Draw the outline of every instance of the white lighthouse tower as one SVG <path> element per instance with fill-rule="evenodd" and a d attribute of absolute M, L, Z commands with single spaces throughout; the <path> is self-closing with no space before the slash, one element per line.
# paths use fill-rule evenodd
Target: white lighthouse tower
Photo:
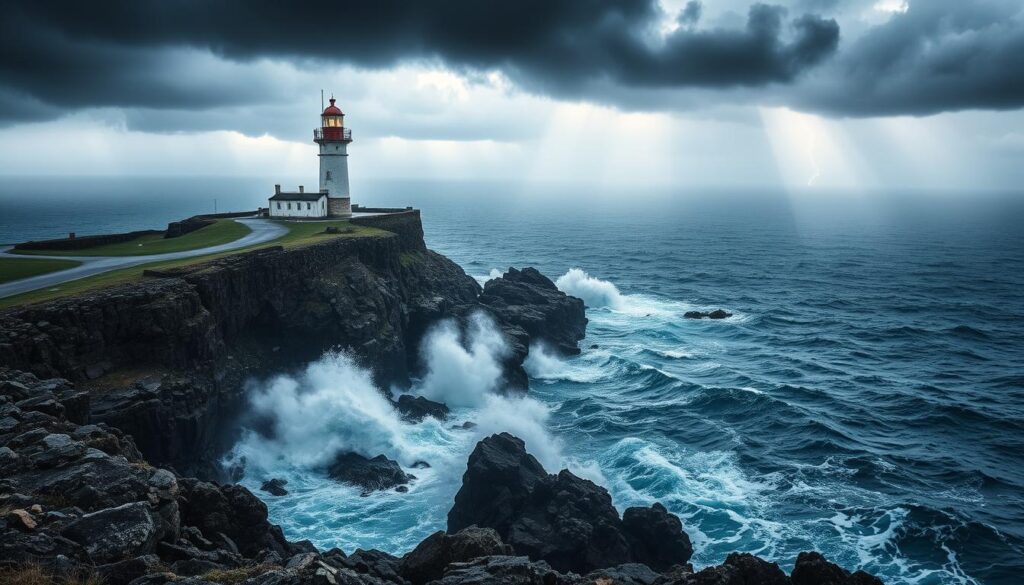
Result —
<path fill-rule="evenodd" d="M 319 184 L 320 192 L 327 195 L 328 215 L 346 217 L 351 215 L 351 203 L 349 185 L 347 145 L 352 141 L 350 129 L 344 127 L 344 114 L 335 104 L 335 97 L 329 99 L 330 105 L 323 110 L 321 127 L 314 130 L 314 140 L 319 146 L 320 174 Z"/>

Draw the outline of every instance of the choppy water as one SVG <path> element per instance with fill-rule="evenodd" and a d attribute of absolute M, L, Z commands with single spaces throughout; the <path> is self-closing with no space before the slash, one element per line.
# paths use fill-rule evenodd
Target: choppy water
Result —
<path fill-rule="evenodd" d="M 436 377 L 419 382 L 419 391 L 457 402 L 456 419 L 480 422 L 479 433 L 451 430 L 449 422 L 405 425 L 370 398 L 361 372 L 342 358 L 327 357 L 304 374 L 254 384 L 283 422 L 303 420 L 303 432 L 274 446 L 253 438 L 238 447 L 251 460 L 246 484 L 255 489 L 265 475 L 287 476 L 291 496 L 267 499 L 273 517 L 292 538 L 309 538 L 321 546 L 377 547 L 400 554 L 443 524 L 477 434 L 507 428 L 521 435 L 549 468 L 562 463 L 608 486 L 619 509 L 658 500 L 680 515 L 697 548 L 695 565 L 717 563 L 733 550 L 751 551 L 791 567 L 798 551 L 816 549 L 848 568 L 860 567 L 895 583 L 1019 583 L 1024 570 L 1024 221 L 1024 207 L 1018 202 L 930 197 L 845 198 L 830 202 L 770 195 L 699 194 L 695 197 L 618 194 L 559 203 L 559 190 L 548 186 L 535 193 L 492 185 L 420 185 L 393 183 L 363 186 L 371 204 L 415 204 L 423 209 L 428 243 L 482 279 L 506 266 L 535 266 L 587 300 L 590 325 L 582 356 L 563 361 L 536 354 L 529 363 L 534 385 L 528 401 L 495 403 L 480 391 L 488 378 L 489 342 L 482 331 L 472 351 L 460 353 L 443 334 L 431 343 Z M 408 494 L 376 494 L 365 499 L 309 469 L 337 444 L 383 451 L 407 465 L 420 458 L 431 462 Z M 683 320 L 684 310 L 722 307 L 736 314 L 723 322 Z"/>

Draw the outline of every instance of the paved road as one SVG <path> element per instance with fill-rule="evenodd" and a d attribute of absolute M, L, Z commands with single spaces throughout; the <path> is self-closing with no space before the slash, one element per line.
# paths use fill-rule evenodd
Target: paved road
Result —
<path fill-rule="evenodd" d="M 0 284 L 0 298 L 49 287 L 113 270 L 159 261 L 185 258 L 232 250 L 266 242 L 282 236 L 287 232 L 287 228 L 278 223 L 263 219 L 237 219 L 238 222 L 247 225 L 252 231 L 242 238 L 225 244 L 187 251 L 141 256 L 94 257 L 84 256 L 50 256 L 9 254 L 10 247 L 3 248 L 0 252 L 4 258 L 30 259 L 39 258 L 67 259 L 83 262 L 79 266 L 61 271 L 45 274 Z"/>

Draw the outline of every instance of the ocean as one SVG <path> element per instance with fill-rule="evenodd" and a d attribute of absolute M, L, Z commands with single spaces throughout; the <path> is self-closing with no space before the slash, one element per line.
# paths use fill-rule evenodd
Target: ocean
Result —
<path fill-rule="evenodd" d="M 227 460 L 247 460 L 243 483 L 255 491 L 266 477 L 288 478 L 289 496 L 266 499 L 272 519 L 293 539 L 308 538 L 321 547 L 379 548 L 399 555 L 444 524 L 469 452 L 480 435 L 507 429 L 520 436 L 551 472 L 564 466 L 609 488 L 618 509 L 658 501 L 680 516 L 695 545 L 694 565 L 718 564 L 731 551 L 750 551 L 790 569 L 799 551 L 815 549 L 848 569 L 863 568 L 890 583 L 1017 585 L 1024 567 L 1024 197 L 909 193 L 876 194 L 695 191 L 591 191 L 577 186 L 381 181 L 354 184 L 354 202 L 372 205 L 414 205 L 422 209 L 427 243 L 483 282 L 510 267 L 535 266 L 585 302 L 590 323 L 581 356 L 565 359 L 533 347 L 528 365 L 532 388 L 527 398 L 498 397 L 489 392 L 502 343 L 484 320 L 463 341 L 442 323 L 432 332 L 422 357 L 429 370 L 412 390 L 453 405 L 454 420 L 410 425 L 399 421 L 359 366 L 343 355 L 328 355 L 306 367 L 252 382 L 253 408 L 273 416 L 289 432 L 273 439 L 247 433 Z M 24 179 L 6 179 L 0 189 L 0 242 L 155 227 L 194 213 L 261 205 L 274 181 L 225 179 Z M 376 493 L 367 497 L 323 477 L 315 468 L 340 447 L 385 454 L 407 465 L 427 460 L 408 494 Z M 719 308 L 734 314 L 723 321 L 683 319 L 686 310 Z M 451 428 L 464 420 L 479 424 L 472 432 Z"/>

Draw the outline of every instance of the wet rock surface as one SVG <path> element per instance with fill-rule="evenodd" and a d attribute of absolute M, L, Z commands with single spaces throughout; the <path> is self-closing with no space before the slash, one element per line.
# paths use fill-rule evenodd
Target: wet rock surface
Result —
<path fill-rule="evenodd" d="M 528 454 L 523 441 L 506 433 L 488 437 L 479 443 L 470 456 L 462 487 L 448 516 L 448 528 L 451 533 L 472 525 L 492 527 L 517 553 L 548 562 L 554 569 L 584 573 L 600 568 L 641 561 L 663 568 L 687 562 L 692 554 L 692 548 L 679 520 L 658 504 L 651 508 L 632 508 L 626 511 L 627 523 L 620 519 L 607 490 L 566 470 L 554 475 L 548 474 L 534 457 Z"/>
<path fill-rule="evenodd" d="M 337 549 L 321 552 L 307 542 L 289 542 L 278 527 L 268 522 L 266 505 L 245 487 L 201 481 L 151 466 L 142 458 L 131 437 L 105 424 L 78 424 L 67 419 L 68 412 L 89 413 L 61 402 L 61 395 L 74 400 L 78 393 L 66 379 L 40 380 L 29 374 L 0 367 L 0 412 L 11 421 L 0 434 L 0 505 L 10 510 L 0 519 L 0 566 L 16 567 L 31 563 L 56 577 L 89 573 L 102 577 L 107 585 L 241 583 L 247 585 L 418 585 L 433 583 L 452 585 L 513 584 L 562 585 L 877 585 L 881 582 L 863 572 L 849 573 L 814 553 L 801 554 L 791 578 L 776 565 L 747 554 L 732 554 L 723 564 L 696 571 L 686 563 L 690 547 L 678 519 L 659 506 L 627 509 L 620 520 L 603 488 L 565 472 L 549 476 L 518 439 L 508 434 L 491 436 L 477 444 L 450 518 L 451 533 L 435 532 L 402 558 L 377 550 L 357 550 L 349 556 Z M 24 395 L 50 392 L 60 387 L 53 399 L 23 403 Z"/>
<path fill-rule="evenodd" d="M 691 319 L 702 319 L 706 318 L 716 320 L 728 318 L 734 315 L 722 309 L 717 309 L 712 311 L 688 311 L 683 314 L 684 318 Z"/>
<path fill-rule="evenodd" d="M 404 472 L 396 461 L 389 459 L 383 455 L 370 458 L 354 453 L 349 452 L 337 455 L 327 469 L 327 474 L 333 479 L 359 487 L 365 494 L 373 491 L 389 489 L 409 483 L 414 477 Z"/>
<path fill-rule="evenodd" d="M 407 394 L 401 394 L 395 402 L 395 408 L 401 413 L 403 420 L 410 422 L 419 422 L 428 417 L 432 417 L 440 421 L 445 420 L 449 414 L 449 409 L 445 404 L 433 401 L 420 396 L 414 396 Z"/>
<path fill-rule="evenodd" d="M 513 388 L 528 389 L 528 378 L 522 366 L 532 344 L 541 343 L 560 355 L 575 355 L 580 353 L 579 342 L 584 338 L 587 322 L 583 301 L 560 291 L 551 280 L 532 267 L 520 269 L 510 268 L 501 277 L 487 281 L 476 303 L 457 308 L 454 312 L 464 318 L 481 310 L 493 319 L 503 333 L 509 346 L 509 352 L 503 364 L 505 372 L 504 385 Z"/>

